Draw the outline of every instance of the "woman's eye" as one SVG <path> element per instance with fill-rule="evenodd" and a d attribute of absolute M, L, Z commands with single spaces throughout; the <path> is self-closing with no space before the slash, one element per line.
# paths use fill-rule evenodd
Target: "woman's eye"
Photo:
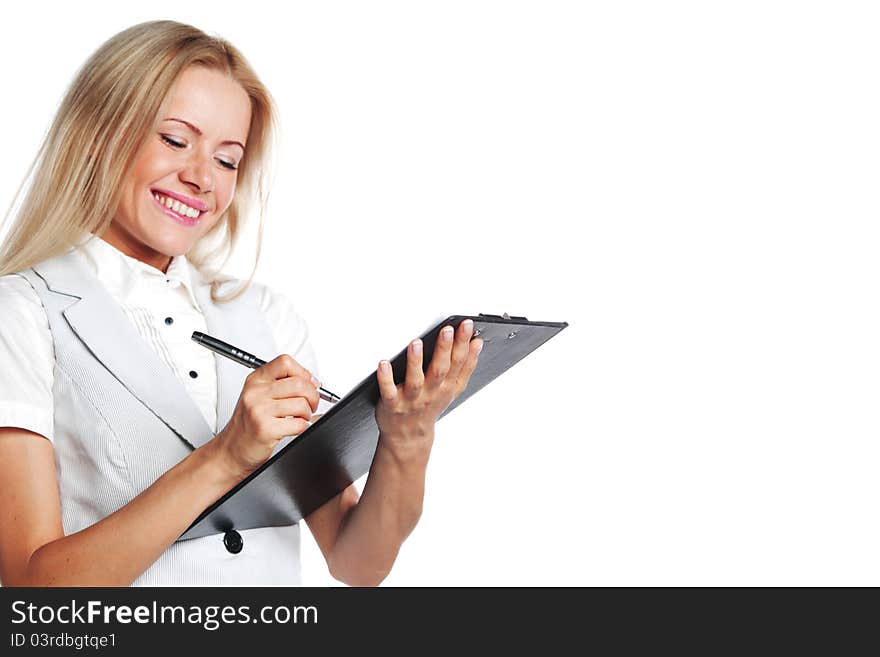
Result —
<path fill-rule="evenodd" d="M 166 135 L 161 135 L 162 140 L 166 143 L 173 147 L 177 148 L 181 148 L 185 146 L 185 143 L 176 140 Z"/>
<path fill-rule="evenodd" d="M 161 139 L 170 146 L 176 149 L 185 148 L 187 143 L 171 137 L 167 135 L 160 135 Z M 216 161 L 223 167 L 229 170 L 237 170 L 238 166 L 233 162 L 216 157 Z"/>

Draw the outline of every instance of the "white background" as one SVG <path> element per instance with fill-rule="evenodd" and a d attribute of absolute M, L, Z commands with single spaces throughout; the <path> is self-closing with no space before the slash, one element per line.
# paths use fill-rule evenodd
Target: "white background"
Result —
<path fill-rule="evenodd" d="M 343 393 L 442 313 L 510 313 L 571 326 L 438 424 L 422 520 L 402 549 L 387 585 L 878 585 L 878 396 L 880 385 L 877 228 L 880 25 L 867 2 L 746 2 L 219 2 L 13 4 L 3 8 L 0 32 L 3 84 L 0 204 L 9 205 L 67 84 L 80 64 L 110 35 L 144 19 L 175 18 L 228 38 L 249 58 L 279 103 L 283 132 L 259 279 L 287 293 L 308 321 L 327 388 Z M 316 545 L 304 532 L 304 583 L 332 584 Z M 251 252 L 243 250 L 231 271 L 247 275 Z"/>

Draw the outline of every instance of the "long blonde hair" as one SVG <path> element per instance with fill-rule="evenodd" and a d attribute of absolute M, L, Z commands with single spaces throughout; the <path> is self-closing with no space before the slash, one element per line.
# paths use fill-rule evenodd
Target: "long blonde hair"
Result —
<path fill-rule="evenodd" d="M 251 99 L 252 115 L 245 156 L 239 166 L 236 193 L 223 218 L 187 253 L 187 258 L 212 284 L 212 299 L 223 302 L 234 299 L 250 285 L 258 264 L 268 192 L 268 162 L 276 121 L 275 103 L 242 54 L 226 40 L 208 35 L 191 26 L 172 21 L 155 21 L 138 24 L 111 37 L 81 67 L 63 98 L 53 122 L 15 197 L 22 200 L 0 252 L 0 275 L 18 272 L 65 251 L 93 235 L 101 235 L 111 223 L 119 203 L 121 184 L 154 123 L 162 103 L 176 79 L 187 66 L 199 65 L 227 73 L 241 85 Z M 258 204 L 260 217 L 254 266 L 249 279 L 233 294 L 219 298 L 220 272 L 241 235 L 244 220 L 253 204 Z M 13 216 L 14 200 L 3 221 Z"/>

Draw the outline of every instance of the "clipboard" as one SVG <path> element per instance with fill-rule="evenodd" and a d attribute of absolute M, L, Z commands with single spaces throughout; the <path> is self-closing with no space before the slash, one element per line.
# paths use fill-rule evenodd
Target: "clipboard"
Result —
<path fill-rule="evenodd" d="M 238 530 L 294 524 L 327 502 L 369 471 L 379 439 L 379 429 L 375 419 L 375 409 L 380 397 L 376 373 L 372 372 L 311 426 L 278 449 L 265 463 L 206 509 L 177 540 L 186 540 Z M 462 320 L 471 319 L 474 323 L 474 336 L 482 339 L 484 343 L 477 365 L 465 390 L 439 416 L 439 420 L 568 326 L 567 322 L 545 322 L 529 321 L 524 317 L 482 314 L 476 315 L 453 315 L 436 323 L 423 334 L 423 369 L 427 371 L 440 330 L 448 324 L 457 329 Z M 395 381 L 398 385 L 405 380 L 407 348 L 390 360 Z"/>

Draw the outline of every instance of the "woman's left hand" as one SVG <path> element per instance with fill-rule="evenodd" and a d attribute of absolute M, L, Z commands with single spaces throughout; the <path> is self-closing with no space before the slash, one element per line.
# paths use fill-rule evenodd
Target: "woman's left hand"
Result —
<path fill-rule="evenodd" d="M 482 344 L 479 338 L 472 340 L 473 320 L 463 320 L 454 336 L 453 326 L 446 326 L 440 331 L 428 371 L 423 373 L 422 341 L 418 339 L 410 343 L 407 352 L 407 364 L 404 384 L 395 385 L 389 361 L 381 361 L 378 370 L 380 399 L 376 409 L 376 417 L 383 445 L 393 450 L 397 458 L 406 459 L 415 455 L 427 457 L 433 441 L 434 425 L 439 416 L 466 387 L 477 363 Z"/>

